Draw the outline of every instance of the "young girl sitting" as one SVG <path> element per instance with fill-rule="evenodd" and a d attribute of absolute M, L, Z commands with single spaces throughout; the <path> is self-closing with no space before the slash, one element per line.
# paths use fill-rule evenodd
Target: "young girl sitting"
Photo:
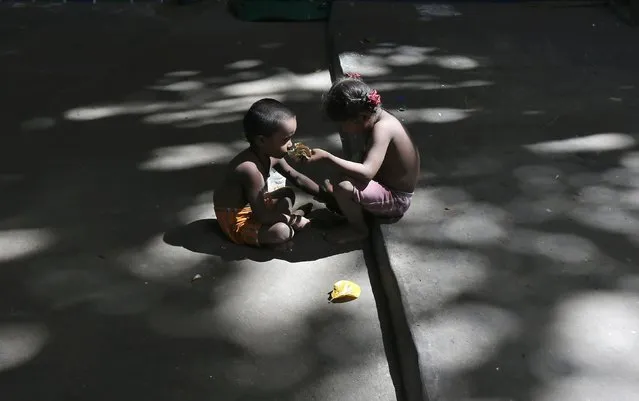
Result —
<path fill-rule="evenodd" d="M 420 170 L 419 152 L 405 129 L 398 119 L 382 108 L 380 96 L 376 90 L 372 89 L 357 76 L 351 75 L 334 83 L 324 98 L 324 110 L 328 117 L 339 125 L 340 132 L 347 135 L 361 135 L 365 137 L 366 148 L 363 162 L 359 163 L 342 159 L 322 149 L 313 149 L 309 163 L 324 160 L 331 163 L 341 171 L 343 177 L 335 187 L 328 180 L 325 184 L 335 197 L 341 211 L 348 220 L 350 225 L 334 232 L 327 239 L 340 243 L 364 239 L 369 235 L 363 212 L 366 211 L 376 216 L 389 217 L 401 217 L 409 208 Z"/>

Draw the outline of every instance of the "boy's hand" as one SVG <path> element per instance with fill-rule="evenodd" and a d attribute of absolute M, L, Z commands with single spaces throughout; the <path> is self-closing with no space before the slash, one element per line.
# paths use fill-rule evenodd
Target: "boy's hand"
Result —
<path fill-rule="evenodd" d="M 296 231 L 300 230 L 302 229 L 311 223 L 311 221 L 307 218 L 300 215 L 294 214 L 291 215 L 290 226 Z"/>

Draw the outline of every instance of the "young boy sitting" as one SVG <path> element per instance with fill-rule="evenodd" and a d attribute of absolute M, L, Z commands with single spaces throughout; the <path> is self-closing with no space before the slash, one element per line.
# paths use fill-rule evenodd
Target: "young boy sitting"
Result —
<path fill-rule="evenodd" d="M 268 193 L 266 183 L 272 167 L 294 184 L 306 192 L 317 197 L 322 197 L 321 189 L 316 183 L 290 166 L 284 159 L 292 145 L 291 140 L 297 129 L 296 115 L 281 103 L 273 99 L 262 99 L 253 104 L 245 115 L 243 122 L 245 135 L 250 145 L 231 160 L 221 182 L 214 192 L 214 208 L 219 225 L 228 238 L 235 243 L 256 246 L 275 246 L 288 243 L 294 236 L 295 231 L 303 229 L 310 222 L 305 216 L 310 210 L 292 210 L 295 200 L 295 195 L 291 188 L 284 188 Z"/>
<path fill-rule="evenodd" d="M 338 168 L 344 176 L 334 188 L 327 180 L 326 185 L 335 197 L 341 211 L 349 221 L 349 226 L 335 232 L 328 239 L 339 243 L 363 239 L 368 236 L 368 228 L 365 221 L 363 211 L 367 211 L 375 216 L 399 218 L 408 210 L 420 171 L 420 159 L 418 150 L 400 121 L 381 107 L 381 98 L 377 91 L 372 89 L 357 76 L 351 76 L 335 82 L 324 98 L 324 109 L 328 117 L 333 121 L 339 123 L 341 132 L 348 135 L 365 135 L 366 151 L 363 162 L 359 163 L 342 159 L 322 149 L 313 149 L 310 162 L 327 160 Z"/>

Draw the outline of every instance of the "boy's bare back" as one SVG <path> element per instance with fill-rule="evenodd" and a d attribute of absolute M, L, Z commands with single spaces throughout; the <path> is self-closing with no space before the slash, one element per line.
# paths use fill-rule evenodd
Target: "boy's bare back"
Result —
<path fill-rule="evenodd" d="M 381 119 L 376 123 L 382 129 L 384 133 L 391 136 L 387 151 L 381 166 L 378 171 L 374 179 L 389 188 L 405 192 L 413 192 L 416 186 L 420 171 L 420 157 L 417 149 L 404 127 L 398 119 L 386 111 L 382 111 Z"/>
<path fill-rule="evenodd" d="M 229 163 L 227 167 L 222 180 L 216 188 L 214 192 L 214 204 L 219 207 L 238 209 L 247 206 L 248 200 L 245 194 L 245 190 L 244 186 L 247 181 L 247 174 L 255 177 L 262 176 L 262 190 L 266 190 L 266 181 L 273 162 L 271 158 L 271 165 L 260 167 L 261 163 L 253 151 L 246 149 L 234 157 Z"/>

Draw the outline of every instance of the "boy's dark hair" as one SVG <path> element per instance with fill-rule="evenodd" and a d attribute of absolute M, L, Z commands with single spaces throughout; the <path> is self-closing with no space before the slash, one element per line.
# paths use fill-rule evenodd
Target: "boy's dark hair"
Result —
<path fill-rule="evenodd" d="M 328 118 L 336 122 L 342 122 L 354 119 L 358 117 L 363 113 L 374 113 L 379 105 L 379 101 L 376 102 L 370 99 L 371 94 L 378 96 L 376 91 L 372 90 L 367 84 L 357 77 L 352 77 L 348 76 L 335 82 L 326 94 L 324 95 L 323 104 L 324 111 Z"/>
<path fill-rule="evenodd" d="M 277 100 L 269 98 L 264 98 L 254 103 L 245 114 L 243 121 L 244 132 L 247 140 L 251 143 L 259 136 L 270 137 L 280 128 L 283 121 L 295 117 L 294 112 Z"/>

